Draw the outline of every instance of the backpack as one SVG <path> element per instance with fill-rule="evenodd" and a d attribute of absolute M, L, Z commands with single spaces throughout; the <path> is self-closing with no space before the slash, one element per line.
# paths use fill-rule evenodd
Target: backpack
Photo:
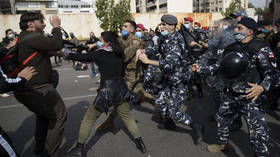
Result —
<path fill-rule="evenodd" d="M 38 54 L 38 51 L 36 51 L 34 52 L 21 63 L 18 62 L 18 49 L 19 45 L 23 43 L 25 41 L 34 37 L 38 35 L 36 32 L 33 32 L 23 37 L 22 38 L 19 42 L 17 39 L 16 45 L 12 48 L 9 51 L 1 61 L 0 59 L 0 65 L 4 73 L 10 78 L 15 78 L 17 75 L 23 68 L 25 64 Z"/>

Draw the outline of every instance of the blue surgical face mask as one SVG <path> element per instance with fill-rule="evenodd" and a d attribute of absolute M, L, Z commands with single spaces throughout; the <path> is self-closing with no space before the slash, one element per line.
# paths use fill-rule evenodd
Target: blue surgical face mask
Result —
<path fill-rule="evenodd" d="M 263 34 L 264 33 L 268 33 L 268 30 L 266 29 L 262 29 Z"/>
<path fill-rule="evenodd" d="M 142 36 L 142 33 L 140 32 L 136 32 L 135 35 L 136 36 L 139 38 L 143 37 Z"/>
<path fill-rule="evenodd" d="M 97 41 L 97 47 L 100 48 L 103 44 L 103 42 L 99 41 Z"/>
<path fill-rule="evenodd" d="M 125 30 L 122 30 L 122 36 L 124 37 L 128 37 L 129 36 L 129 32 Z"/>
<path fill-rule="evenodd" d="M 162 31 L 161 30 L 161 35 L 165 37 L 166 36 L 168 36 L 168 31 L 166 30 Z"/>
<path fill-rule="evenodd" d="M 190 29 L 190 25 L 188 24 L 184 24 L 184 25 L 186 29 Z"/>

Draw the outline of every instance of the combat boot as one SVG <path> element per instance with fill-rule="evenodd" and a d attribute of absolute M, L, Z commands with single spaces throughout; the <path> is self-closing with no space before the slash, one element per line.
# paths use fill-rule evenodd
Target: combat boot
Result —
<path fill-rule="evenodd" d="M 161 129 L 174 130 L 176 128 L 176 124 L 175 123 L 170 117 L 166 116 L 161 116 L 162 118 L 162 122 L 161 120 L 158 126 L 159 129 Z"/>
<path fill-rule="evenodd" d="M 85 157 L 84 154 L 84 144 L 80 143 L 77 143 L 77 145 L 65 154 L 67 155 L 65 156 L 69 157 L 73 157 L 71 156 L 76 157 Z"/>
<path fill-rule="evenodd" d="M 190 126 L 192 128 L 192 132 L 194 140 L 194 144 L 197 145 L 203 140 L 203 127 L 199 124 L 193 122 Z"/>
<path fill-rule="evenodd" d="M 211 144 L 213 145 L 208 145 L 207 148 L 206 148 L 208 152 L 215 153 L 222 151 L 224 151 L 228 150 L 229 147 L 228 144 L 218 145 L 220 144 Z"/>
<path fill-rule="evenodd" d="M 136 141 L 136 148 L 140 150 L 142 153 L 146 153 L 146 148 L 143 142 L 141 137 L 135 139 Z"/>
<path fill-rule="evenodd" d="M 112 129 L 113 129 L 114 122 L 115 116 L 111 115 L 103 122 L 103 123 L 97 126 L 96 127 L 96 132 L 106 132 Z"/>
<path fill-rule="evenodd" d="M 175 130 L 176 126 L 175 122 L 169 117 L 166 117 L 164 125 L 165 129 L 170 130 Z"/>

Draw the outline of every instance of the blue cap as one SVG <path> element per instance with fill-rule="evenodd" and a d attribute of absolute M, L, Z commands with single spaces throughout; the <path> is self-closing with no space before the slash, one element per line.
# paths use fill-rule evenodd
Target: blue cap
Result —
<path fill-rule="evenodd" d="M 247 17 L 248 16 L 246 12 L 239 10 L 241 11 L 237 11 L 235 12 L 230 14 L 231 17 L 235 17 L 242 16 Z"/>

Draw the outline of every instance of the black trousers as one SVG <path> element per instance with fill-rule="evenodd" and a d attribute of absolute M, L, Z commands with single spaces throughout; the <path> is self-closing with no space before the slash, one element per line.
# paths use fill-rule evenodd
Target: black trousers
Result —
<path fill-rule="evenodd" d="M 14 92 L 16 99 L 20 102 L 36 115 L 37 121 L 36 119 L 35 142 L 35 154 L 39 154 L 43 157 L 57 157 L 57 151 L 61 143 L 66 120 L 67 118 L 66 108 L 64 103 L 62 99 L 59 94 L 53 86 L 50 84 L 43 87 L 35 89 L 34 88 L 23 91 L 18 91 Z"/>

